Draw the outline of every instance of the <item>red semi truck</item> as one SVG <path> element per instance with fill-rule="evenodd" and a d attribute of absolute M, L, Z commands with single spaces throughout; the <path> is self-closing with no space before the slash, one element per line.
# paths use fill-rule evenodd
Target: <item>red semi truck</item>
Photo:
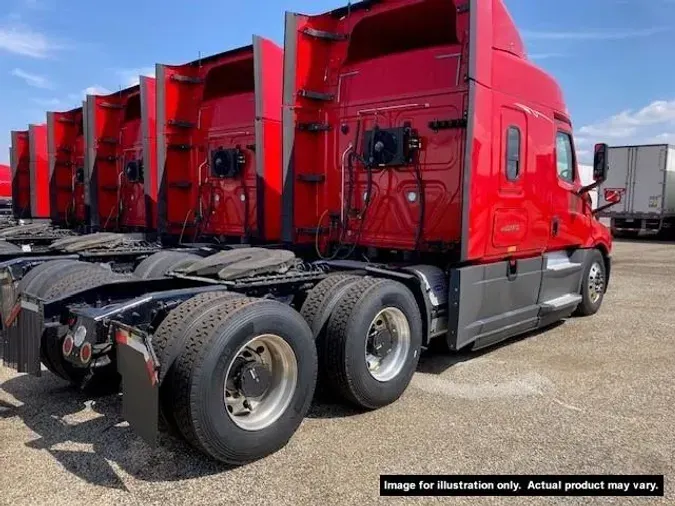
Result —
<path fill-rule="evenodd" d="M 51 212 L 51 220 L 55 225 L 70 228 L 86 228 L 87 216 L 85 201 L 85 165 L 84 161 L 85 149 L 85 133 L 83 108 L 79 107 L 68 111 L 58 112 L 47 112 L 48 145 L 50 177 L 49 181 Z"/>
<path fill-rule="evenodd" d="M 12 212 L 11 206 L 12 196 L 12 189 L 11 170 L 9 165 L 0 164 L 0 218 L 4 221 L 10 219 Z"/>
<path fill-rule="evenodd" d="M 124 417 L 148 442 L 155 442 L 160 416 L 171 431 L 214 459 L 233 464 L 247 463 L 277 451 L 293 436 L 310 406 L 318 377 L 339 398 L 362 409 L 376 409 L 396 401 L 409 385 L 423 347 L 438 343 L 450 350 L 481 348 L 575 315 L 592 315 L 600 309 L 610 276 L 612 243 L 610 233 L 594 216 L 587 193 L 607 177 L 607 145 L 596 145 L 593 185 L 582 186 L 577 169 L 572 124 L 558 83 L 528 60 L 518 31 L 502 0 L 368 0 L 316 16 L 289 13 L 286 18 L 283 97 L 283 172 L 281 228 L 287 248 L 241 248 L 185 263 L 163 279 L 121 280 L 79 290 L 60 283 L 58 298 L 22 293 L 20 330 L 24 350 L 52 349 L 50 357 L 77 384 L 85 372 L 116 365 L 122 379 Z M 32 331 L 48 320 L 51 332 L 41 335 Z"/>
<path fill-rule="evenodd" d="M 91 227 L 95 230 L 130 232 L 147 232 L 156 230 L 157 176 L 155 129 L 156 106 L 155 79 L 142 76 L 139 84 L 109 95 L 89 95 L 86 100 L 85 111 L 86 134 L 84 162 L 86 183 L 85 188 L 89 189 L 87 202 L 90 212 Z"/>
<path fill-rule="evenodd" d="M 281 94 L 283 59 L 283 50 L 268 40 L 256 36 L 251 45 L 181 65 L 157 65 L 158 97 L 158 153 L 160 172 L 160 232 L 167 242 L 206 239 L 228 242 L 267 242 L 280 240 L 281 180 Z"/>
<path fill-rule="evenodd" d="M 14 216 L 18 219 L 26 219 L 30 218 L 30 203 L 31 199 L 30 176 L 30 153 L 29 130 L 23 130 L 21 131 L 11 131 L 11 137 L 12 141 L 11 146 L 11 157 L 12 203 Z"/>

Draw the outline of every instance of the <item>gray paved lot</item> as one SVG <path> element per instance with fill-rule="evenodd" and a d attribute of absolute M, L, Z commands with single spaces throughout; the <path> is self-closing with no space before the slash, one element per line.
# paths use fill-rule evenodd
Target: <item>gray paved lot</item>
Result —
<path fill-rule="evenodd" d="M 615 244 L 615 269 L 602 312 L 592 318 L 571 320 L 547 331 L 519 339 L 485 353 L 454 357 L 424 356 L 412 385 L 400 401 L 375 413 L 356 414 L 338 405 L 316 405 L 286 449 L 254 465 L 229 471 L 207 461 L 181 443 L 164 437 L 160 448 L 152 451 L 121 421 L 119 400 L 113 396 L 92 400 L 72 392 L 51 375 L 38 379 L 17 375 L 0 366 L 0 505 L 118 504 L 268 504 L 272 505 L 406 503 L 403 499 L 379 499 L 378 476 L 383 473 L 665 473 L 667 489 L 675 471 L 675 245 L 625 242 Z M 454 504 L 675 504 L 675 489 L 664 502 L 647 499 L 471 498 L 440 500 Z M 438 501 L 419 498 L 420 503 Z"/>

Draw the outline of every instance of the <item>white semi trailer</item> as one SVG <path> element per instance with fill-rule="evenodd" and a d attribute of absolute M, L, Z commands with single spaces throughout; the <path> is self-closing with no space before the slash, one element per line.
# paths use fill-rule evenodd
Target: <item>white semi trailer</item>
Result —
<path fill-rule="evenodd" d="M 641 232 L 656 234 L 665 237 L 671 237 L 675 231 L 675 146 L 664 145 L 637 145 L 610 147 L 608 157 L 610 169 L 608 178 L 599 188 L 599 207 L 605 204 L 618 192 L 622 197 L 621 202 L 605 211 L 600 212 L 598 216 L 610 219 L 612 232 L 616 236 L 636 236 Z"/>

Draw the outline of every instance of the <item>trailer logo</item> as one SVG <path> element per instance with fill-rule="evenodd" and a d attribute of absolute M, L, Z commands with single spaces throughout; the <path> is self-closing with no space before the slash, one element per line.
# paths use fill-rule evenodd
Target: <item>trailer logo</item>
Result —
<path fill-rule="evenodd" d="M 659 206 L 659 204 L 660 196 L 651 196 L 649 199 L 649 208 L 658 208 Z"/>

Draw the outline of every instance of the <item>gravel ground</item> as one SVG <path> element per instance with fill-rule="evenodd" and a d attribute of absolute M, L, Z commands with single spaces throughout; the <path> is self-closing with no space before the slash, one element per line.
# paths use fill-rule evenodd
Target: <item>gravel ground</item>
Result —
<path fill-rule="evenodd" d="M 613 278 L 601 312 L 593 318 L 573 320 L 482 353 L 449 357 L 424 355 L 410 388 L 396 404 L 376 412 L 361 415 L 336 404 L 317 404 L 287 447 L 273 456 L 246 467 L 229 470 L 208 461 L 182 443 L 163 436 L 157 449 L 147 447 L 122 420 L 117 396 L 90 399 L 73 392 L 52 375 L 32 379 L 0 367 L 0 505 L 145 504 L 262 504 L 269 505 L 409 503 L 442 501 L 457 504 L 675 504 L 668 477 L 675 473 L 675 296 L 675 245 L 646 242 L 619 242 L 615 245 Z M 668 499 L 510 498 L 403 499 L 379 497 L 379 475 L 389 473 L 449 474 L 492 473 L 665 473 Z"/>

